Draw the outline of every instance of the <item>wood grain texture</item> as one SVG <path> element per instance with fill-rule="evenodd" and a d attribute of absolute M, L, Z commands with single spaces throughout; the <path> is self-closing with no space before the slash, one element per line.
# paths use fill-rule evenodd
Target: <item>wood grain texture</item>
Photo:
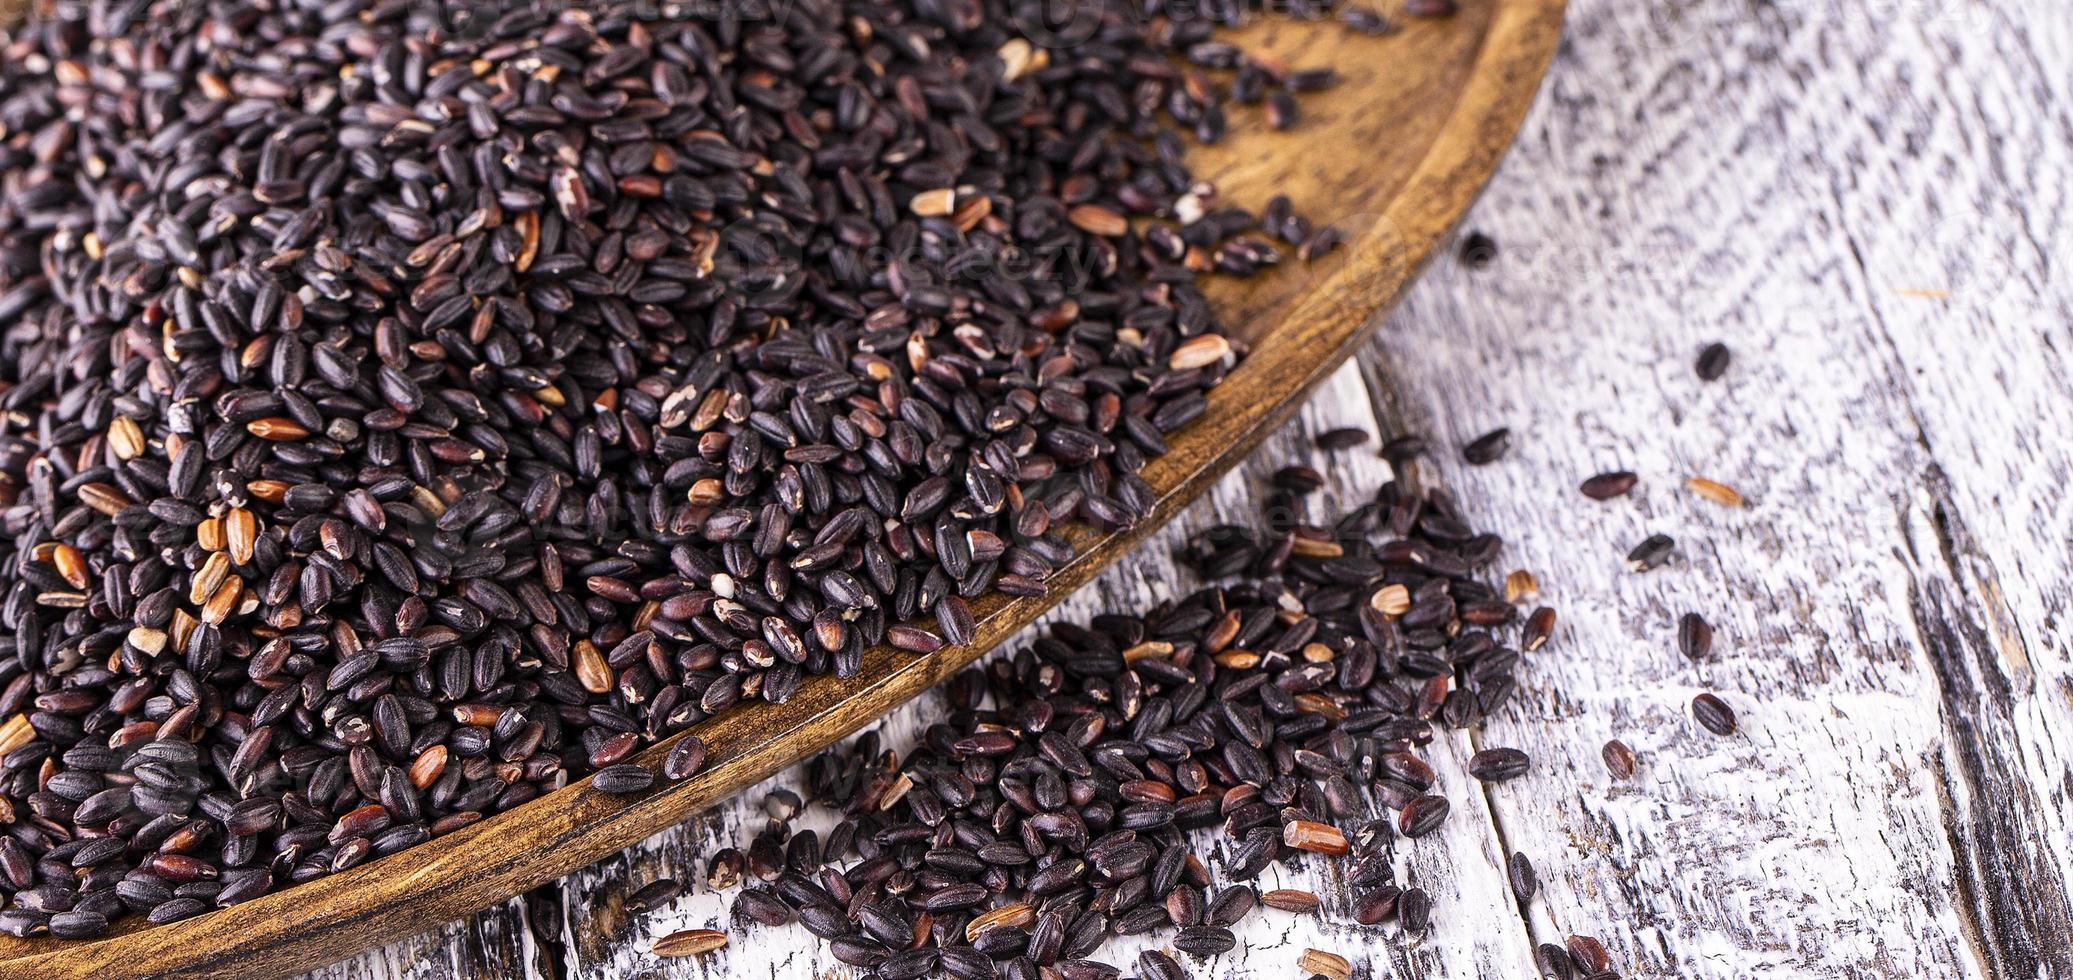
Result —
<path fill-rule="evenodd" d="M 2073 977 L 2066 882 L 2073 879 L 2073 503 L 2063 489 L 2073 471 L 2073 212 L 2073 21 L 2054 0 L 1910 0 L 1773 5 L 1731 0 L 1577 0 L 1546 93 L 1469 223 L 1499 240 L 1500 258 L 1481 272 L 1437 262 L 1357 357 L 1243 467 L 1056 613 L 1079 617 L 1184 590 L 1167 557 L 1187 530 L 1248 513 L 1275 461 L 1307 454 L 1308 434 L 1345 424 L 1429 435 L 1441 450 L 1417 475 L 1455 488 L 1478 523 L 1508 534 L 1505 564 L 1533 569 L 1563 617 L 1557 639 L 1522 673 L 1522 699 L 1469 742 L 1528 749 L 1535 771 L 1482 797 L 1455 778 L 1447 860 L 1421 843 L 1400 869 L 1437 895 L 1435 932 L 1420 946 L 1350 927 L 1342 897 L 1317 921 L 1269 914 L 1248 923 L 1245 950 L 1199 969 L 1202 977 L 1287 978 L 1304 944 L 1340 950 L 1374 978 L 1527 977 L 1527 946 L 1582 931 L 1603 938 L 1628 976 L 1693 980 Z M 656 963 L 645 952 L 654 934 L 725 921 L 725 897 L 699 891 L 645 922 L 612 911 L 648 874 L 703 872 L 692 858 L 761 828 L 756 791 L 566 881 L 566 978 L 849 977 L 803 930 L 747 930 L 729 951 L 699 964 Z M 1543 896 L 1521 916 L 1503 899 L 1495 857 L 1516 848 L 1534 858 Z M 1742 734 L 1722 740 L 1695 727 L 1685 706 L 1699 688 L 1716 690 L 1741 712 Z M 1693 666 L 1674 652 L 1674 621 L 1684 611 L 1704 612 L 1718 629 L 1715 659 Z M 1679 560 L 1641 577 L 1619 567 L 1626 548 L 1656 529 L 1679 537 Z M 1488 468 L 1462 466 L 1454 447 L 1497 424 L 1518 433 L 1514 455 Z M 1633 498 L 1600 504 L 1576 494 L 1578 480 L 1613 467 L 1643 474 Z M 1381 474 L 1378 460 L 1345 455 L 1326 467 L 1335 493 L 1364 491 Z M 1750 498 L 1743 510 L 1719 510 L 1681 487 L 1695 473 L 1730 483 Z M 1642 758 L 1635 780 L 1615 784 L 1596 755 L 1607 737 L 1624 738 Z M 1726 378 L 1703 386 L 1689 368 L 1698 346 L 1717 339 L 1736 351 Z M 1338 879 L 1319 863 L 1284 883 L 1338 897 Z M 884 723 L 892 740 L 916 729 L 913 707 Z"/>
<path fill-rule="evenodd" d="M 2064 412 L 2064 285 L 2048 275 L 2063 218 L 2047 205 L 2016 220 L 1975 202 L 2006 197 L 1995 154 L 2066 175 L 2066 125 L 2049 110 L 2009 125 L 2014 105 L 1939 87 L 1952 76 L 2017 92 L 2066 82 L 1989 52 L 2066 51 L 2065 40 L 2025 32 L 2049 20 L 2039 8 L 1908 10 L 1878 21 L 1820 7 L 1798 15 L 1709 3 L 1678 8 L 1705 28 L 1663 39 L 1621 10 L 1580 8 L 1542 112 L 1527 126 L 1515 164 L 1472 218 L 1507 247 L 1488 274 L 1437 268 L 1379 337 L 1372 376 L 1417 423 L 1456 440 L 1503 421 L 1530 436 L 1509 466 L 1459 472 L 1452 482 L 1520 538 L 1518 558 L 1555 584 L 1578 655 L 1540 661 L 1558 677 L 1543 706 L 1494 723 L 1482 737 L 1530 747 L 1568 787 L 1498 814 L 1509 839 L 1530 852 L 1566 851 L 1583 862 L 1551 887 L 1550 907 L 1592 912 L 1637 976 L 2068 976 L 2065 651 L 2051 633 L 2064 605 L 2067 523 L 2052 517 L 1991 543 L 1978 529 L 2065 465 L 2050 417 Z M 1723 742 L 1695 728 L 1683 706 L 1700 686 L 1720 691 L 1743 712 L 1744 735 Z M 1670 646 L 1676 616 L 1701 610 L 1720 630 L 1718 660 L 1687 666 Z M 1651 530 L 1678 536 L 1683 560 L 1644 577 L 1619 570 L 1620 552 Z M 1636 500 L 1600 506 L 1575 495 L 1576 480 L 1615 467 L 1645 475 Z M 1612 787 L 1595 756 L 1597 740 L 1617 733 L 1644 755 L 1642 778 Z M 1695 499 L 1678 484 L 1701 473 L 1742 488 L 1752 505 L 1730 512 Z M 1691 354 L 1716 338 L 1738 351 L 1727 379 L 1709 387 L 1692 377 Z"/>
<path fill-rule="evenodd" d="M 1053 575 L 1050 598 L 1008 601 L 996 595 L 976 603 L 977 641 L 921 658 L 883 648 L 866 654 L 859 678 L 810 678 L 785 705 L 750 704 L 695 727 L 711 748 L 705 770 L 694 779 L 627 798 L 593 792 L 586 781 L 394 856 L 191 920 L 85 942 L 0 940 L 0 976 L 89 977 L 124 971 L 164 977 L 268 978 L 322 965 L 508 899 L 665 829 L 885 714 L 1001 642 L 1162 525 L 1273 430 L 1363 339 L 1372 316 L 1397 298 L 1439 240 L 1468 209 L 1527 111 L 1560 36 L 1563 0 L 1487 0 L 1457 17 L 1418 23 L 1383 39 L 1356 35 L 1330 22 L 1249 28 L 1247 42 L 1301 64 L 1330 61 L 1342 66 L 1337 108 L 1320 111 L 1303 139 L 1246 134 L 1205 155 L 1198 173 L 1219 183 L 1225 198 L 1258 207 L 1277 191 L 1346 208 L 1348 246 L 1277 284 L 1221 287 L 1220 310 L 1257 348 L 1210 396 L 1208 412 L 1169 442 L 1172 450 L 1143 470 L 1158 499 L 1144 524 L 1129 533 L 1080 535 L 1080 556 Z M 482 948 L 453 962 L 494 977 L 554 967 L 529 949 L 530 907 L 484 917 L 454 934 Z M 668 750 L 665 742 L 633 759 L 654 768 Z M 1375 103 L 1404 107 L 1397 113 L 1362 111 Z M 444 944 L 418 939 L 411 943 L 430 954 Z M 590 907 L 564 904 L 586 924 Z"/>

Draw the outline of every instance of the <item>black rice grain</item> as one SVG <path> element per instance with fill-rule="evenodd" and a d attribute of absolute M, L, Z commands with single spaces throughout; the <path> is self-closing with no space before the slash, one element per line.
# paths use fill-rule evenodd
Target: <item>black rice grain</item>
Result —
<path fill-rule="evenodd" d="M 1509 447 L 1510 433 L 1509 428 L 1500 428 L 1486 433 L 1469 442 L 1463 449 L 1463 458 L 1472 465 L 1485 465 L 1494 462 L 1503 456 Z"/>
<path fill-rule="evenodd" d="M 1717 380 L 1724 375 L 1730 364 L 1731 356 L 1729 348 L 1724 343 L 1714 342 L 1706 345 L 1702 348 L 1695 361 L 1694 370 L 1698 377 L 1703 381 L 1709 382 Z"/>
<path fill-rule="evenodd" d="M 1708 692 L 1697 695 L 1691 703 L 1692 714 L 1699 724 L 1714 734 L 1723 737 L 1733 735 L 1737 729 L 1737 720 L 1734 711 L 1717 695 Z"/>
<path fill-rule="evenodd" d="M 1432 896 L 1394 881 L 1397 847 L 1425 847 L 1450 814 L 1441 774 L 1418 753 L 1447 727 L 1474 726 L 1514 688 L 1518 652 L 1547 642 L 1553 610 L 1521 619 L 1488 582 L 1499 542 L 1469 530 L 1450 497 L 1389 483 L 1358 516 L 1313 524 L 1219 525 L 1193 535 L 1178 557 L 1210 584 L 1169 602 L 1052 626 L 1022 649 L 990 660 L 945 684 L 949 707 L 907 752 L 887 751 L 872 732 L 809 763 L 805 802 L 840 815 L 827 843 L 775 821 L 750 843 L 748 868 L 774 884 L 736 898 L 736 915 L 756 923 L 800 917 L 842 961 L 905 974 L 928 958 L 895 952 L 920 941 L 952 975 L 1110 977 L 1117 971 L 1095 958 L 1106 937 L 1172 931 L 1170 949 L 1204 960 L 1234 949 L 1242 922 L 1259 907 L 1311 914 L 1327 901 L 1307 890 L 1254 888 L 1280 864 L 1340 860 L 1359 924 L 1397 922 L 1413 936 L 1431 928 Z M 1530 766 L 1525 752 L 1493 747 L 1470 759 L 1467 772 L 1486 781 L 1523 777 Z M 1504 870 L 1519 901 L 1531 901 L 1539 883 L 1531 863 L 1517 854 Z M 1306 466 L 1279 470 L 1276 494 L 1289 495 L 1319 481 Z M 1146 957 L 1135 964 L 1144 976 L 1181 976 L 1179 962 Z M 805 839 L 821 878 L 811 882 L 797 857 Z M 1218 839 L 1216 860 L 1197 857 L 1206 837 Z M 1373 805 L 1399 811 L 1382 819 L 1360 819 Z M 1381 514 L 1421 515 L 1396 527 Z"/>
<path fill-rule="evenodd" d="M 599 790 L 637 793 L 654 779 L 632 754 L 743 703 L 788 701 L 809 675 L 855 675 L 874 644 L 924 653 L 977 638 L 970 602 L 992 590 L 1034 596 L 1071 553 L 1067 524 L 1132 525 L 1155 501 L 1140 472 L 1246 351 L 1226 336 L 1197 283 L 1197 269 L 1241 276 L 1330 249 L 1335 234 L 1283 209 L 1270 230 L 1188 173 L 1181 134 L 1220 139 L 1228 103 L 1270 99 L 1292 124 L 1297 94 L 1330 86 L 1331 70 L 1269 64 L 1210 37 L 1217 19 L 1189 15 L 1169 30 L 1160 4 L 1103 3 L 1099 39 L 1062 54 L 1020 36 L 1021 3 L 803 0 L 770 17 L 699 17 L 636 0 L 504 0 L 468 8 L 461 30 L 444 4 L 39 4 L 0 30 L 0 669 L 0 810 L 19 815 L 0 854 L 0 901 L 86 886 L 55 924 L 26 908 L 0 929 L 85 937 L 128 910 L 161 922 L 345 869 L 524 804 L 593 773 Z M 697 773 L 705 747 L 686 739 L 659 768 L 672 781 Z"/>

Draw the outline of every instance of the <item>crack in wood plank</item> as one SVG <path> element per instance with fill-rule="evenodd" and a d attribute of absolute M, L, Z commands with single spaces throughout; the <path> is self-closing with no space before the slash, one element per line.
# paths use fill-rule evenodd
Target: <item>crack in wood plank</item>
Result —
<path fill-rule="evenodd" d="M 1357 357 L 1353 364 L 1382 442 L 1424 430 L 1422 426 L 1404 424 L 1403 417 L 1405 399 L 1400 396 L 1384 356 Z M 1515 852 L 1493 795 L 1495 787 L 1484 784 L 1474 784 L 1484 806 L 1475 812 L 1497 844 L 1501 860 L 1506 861 Z M 1537 933 L 1531 902 L 1513 905 L 1515 913 L 1513 918 L 1529 950 L 1543 941 Z M 1391 468 L 1391 476 L 1407 487 L 1419 490 L 1430 484 L 1425 468 L 1414 464 Z M 1462 734 L 1469 741 L 1470 754 L 1483 749 L 1482 729 L 1478 727 Z M 1506 879 L 1509 886 L 1509 866 L 1506 862 Z"/>
<path fill-rule="evenodd" d="M 2039 838 L 2036 800 L 2027 786 L 2009 775 L 2023 771 L 2004 756 L 2017 742 L 2007 734 L 2015 699 L 2001 645 L 1972 616 L 1990 613 L 1967 585 L 1968 571 L 1985 564 L 1948 495 L 1948 480 L 1933 466 L 1923 482 L 1931 500 L 1928 524 L 1936 542 L 1941 576 L 1926 577 L 1910 590 L 1910 602 L 1921 641 L 1935 669 L 1950 737 L 1946 753 L 1954 764 L 1937 766 L 1947 837 L 1965 865 L 1957 884 L 1966 901 L 1968 931 L 1975 937 L 1992 977 L 2073 976 L 2073 906 L 2063 874 L 2036 856 L 2031 845 Z M 2027 656 L 2019 661 L 2027 674 Z"/>

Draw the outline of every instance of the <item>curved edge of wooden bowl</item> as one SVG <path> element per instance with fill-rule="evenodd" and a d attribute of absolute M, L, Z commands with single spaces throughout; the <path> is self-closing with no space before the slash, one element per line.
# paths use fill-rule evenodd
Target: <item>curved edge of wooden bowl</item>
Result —
<path fill-rule="evenodd" d="M 856 679 L 812 678 L 787 704 L 753 704 L 696 726 L 713 751 L 705 769 L 692 779 L 626 798 L 593 791 L 587 780 L 397 855 L 193 919 L 90 941 L 0 940 L 0 977 L 99 977 L 274 977 L 320 966 L 479 910 L 633 845 L 843 737 L 953 674 L 1004 640 L 1174 516 L 1296 410 L 1305 396 L 1365 339 L 1367 325 L 1389 309 L 1494 171 L 1534 98 L 1559 39 L 1566 0 L 1498 0 L 1468 78 L 1438 136 L 1379 220 L 1341 251 L 1314 286 L 1288 308 L 1271 344 L 1260 345 L 1209 397 L 1209 408 L 1144 473 L 1159 495 L 1153 513 L 1132 531 L 1082 535 L 1078 557 L 1054 575 L 1047 597 L 1010 600 L 994 595 L 979 604 L 976 642 L 923 657 L 882 649 L 871 651 Z M 640 753 L 634 761 L 656 768 L 674 739 Z"/>

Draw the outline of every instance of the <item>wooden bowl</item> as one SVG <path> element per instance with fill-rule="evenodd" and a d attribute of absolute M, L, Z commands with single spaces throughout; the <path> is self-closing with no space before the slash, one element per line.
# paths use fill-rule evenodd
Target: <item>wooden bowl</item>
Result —
<path fill-rule="evenodd" d="M 1223 199 L 1257 210 L 1274 193 L 1286 193 L 1313 222 L 1341 227 L 1349 240 L 1336 254 L 1307 266 L 1293 262 L 1254 280 L 1215 279 L 1207 287 L 1221 317 L 1253 351 L 1209 396 L 1207 413 L 1171 439 L 1171 450 L 1143 470 L 1159 498 L 1150 518 L 1128 532 L 1079 535 L 1079 556 L 1052 576 L 1048 598 L 1007 600 L 998 594 L 976 604 L 977 641 L 921 657 L 884 648 L 868 652 L 857 678 L 811 677 L 788 704 L 748 704 L 696 727 L 712 751 L 705 769 L 690 780 L 629 798 L 595 792 L 586 781 L 448 835 L 346 872 L 164 927 L 132 924 L 114 936 L 90 941 L 0 939 L 0 976 L 25 978 L 214 977 L 254 980 L 310 969 L 472 913 L 614 853 L 669 827 L 868 724 L 1005 640 L 1178 512 L 1288 417 L 1359 343 L 1473 201 L 1513 136 L 1557 47 L 1565 0 L 1464 0 L 1460 14 L 1439 20 L 1402 20 L 1399 30 L 1383 38 L 1357 35 L 1336 24 L 1271 19 L 1232 33 L 1249 51 L 1272 51 L 1294 68 L 1334 65 L 1343 77 L 1336 89 L 1301 101 L 1304 116 L 1290 132 L 1270 132 L 1251 109 L 1236 114 L 1231 138 L 1191 154 L 1196 173 L 1217 183 Z M 664 742 L 633 760 L 656 768 L 669 746 Z"/>

